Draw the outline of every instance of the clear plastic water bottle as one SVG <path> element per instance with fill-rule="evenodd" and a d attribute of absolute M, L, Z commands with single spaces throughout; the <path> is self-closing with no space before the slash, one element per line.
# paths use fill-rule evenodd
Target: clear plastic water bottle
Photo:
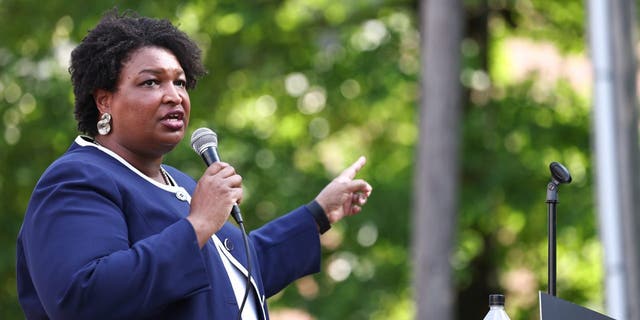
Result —
<path fill-rule="evenodd" d="M 501 294 L 491 294 L 489 297 L 489 311 L 484 318 L 484 320 L 510 320 L 510 319 L 505 310 L 505 296 Z"/>

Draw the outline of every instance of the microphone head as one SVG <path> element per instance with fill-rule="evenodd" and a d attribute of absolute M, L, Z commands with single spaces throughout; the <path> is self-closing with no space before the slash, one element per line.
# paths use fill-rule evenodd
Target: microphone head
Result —
<path fill-rule="evenodd" d="M 210 147 L 217 148 L 218 141 L 217 140 L 217 136 L 215 132 L 208 128 L 199 128 L 195 130 L 192 134 L 191 139 L 191 145 L 193 149 L 197 154 L 202 155 L 205 150 Z"/>
<path fill-rule="evenodd" d="M 568 170 L 561 164 L 557 162 L 552 162 L 549 167 L 553 178 L 555 180 L 559 183 L 569 183 L 573 180 Z"/>

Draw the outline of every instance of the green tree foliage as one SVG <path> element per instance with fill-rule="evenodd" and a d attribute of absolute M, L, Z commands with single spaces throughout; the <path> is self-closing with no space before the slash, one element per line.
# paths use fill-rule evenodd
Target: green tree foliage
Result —
<path fill-rule="evenodd" d="M 486 34 L 474 29 L 467 29 L 468 37 L 462 46 L 465 68 L 461 77 L 469 92 L 469 101 L 465 114 L 463 152 L 462 198 L 457 249 L 452 260 L 457 275 L 459 319 L 470 319 L 486 311 L 488 293 L 501 292 L 507 294 L 507 308 L 512 319 L 537 319 L 537 291 L 547 291 L 547 228 L 546 185 L 550 179 L 548 164 L 557 160 L 568 167 L 574 178 L 572 184 L 561 186 L 558 210 L 558 293 L 559 297 L 603 312 L 602 254 L 597 234 L 592 173 L 590 133 L 590 98 L 583 88 L 578 90 L 568 75 L 549 76 L 560 73 L 574 54 L 584 54 L 584 10 L 582 1 L 467 1 L 469 26 L 484 27 L 479 21 L 486 21 Z M 527 50 L 535 52 L 527 57 L 539 57 L 542 66 L 523 79 L 517 79 L 519 72 L 528 67 L 514 63 L 514 58 Z M 514 52 L 508 42 L 525 39 L 529 46 Z"/>
<path fill-rule="evenodd" d="M 245 198 L 241 206 L 249 230 L 312 199 L 337 172 L 362 154 L 370 161 L 360 175 L 371 182 L 375 190 L 363 213 L 335 225 L 322 239 L 324 248 L 323 272 L 300 280 L 269 301 L 273 312 L 286 308 L 302 309 L 320 319 L 410 319 L 413 314 L 410 272 L 409 229 L 418 93 L 419 45 L 415 0 L 349 1 L 307 0 L 263 1 L 117 1 L 120 9 L 133 9 L 143 15 L 170 19 L 200 43 L 208 73 L 191 93 L 192 111 L 190 131 L 205 125 L 219 133 L 221 157 L 234 165 L 244 179 Z M 588 102 L 566 85 L 552 83 L 554 89 L 540 95 L 537 77 L 521 84 L 509 80 L 510 71 L 503 63 L 500 43 L 514 36 L 553 41 L 563 52 L 583 51 L 581 1 L 563 2 L 563 10 L 553 1 L 466 1 L 469 20 L 484 16 L 485 43 L 472 27 L 462 48 L 466 68 L 461 77 L 468 89 L 469 102 L 465 110 L 462 189 L 457 249 L 452 261 L 456 274 L 461 319 L 480 318 L 486 310 L 486 296 L 495 289 L 507 293 L 513 319 L 535 319 L 536 291 L 546 289 L 546 214 L 544 200 L 549 161 L 562 161 L 573 172 L 575 181 L 561 189 L 559 211 L 559 296 L 575 302 L 601 308 L 601 274 L 592 197 Z M 0 319 L 20 319 L 15 280 L 15 239 L 32 189 L 43 170 L 66 149 L 76 134 L 70 81 L 67 70 L 69 51 L 114 3 L 109 1 L 90 1 L 76 6 L 63 1 L 0 0 L 0 20 L 4 24 L 0 45 L 0 202 L 4 210 L 0 222 Z M 198 178 L 204 167 L 185 140 L 164 161 Z"/>

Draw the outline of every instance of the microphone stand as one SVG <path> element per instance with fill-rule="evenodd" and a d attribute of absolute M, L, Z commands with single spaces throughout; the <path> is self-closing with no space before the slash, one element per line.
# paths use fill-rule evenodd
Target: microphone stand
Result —
<path fill-rule="evenodd" d="M 552 296 L 556 296 L 556 235 L 557 213 L 556 208 L 558 201 L 558 188 L 561 183 L 570 183 L 572 179 L 568 170 L 561 164 L 557 162 L 552 162 L 549 166 L 552 177 L 551 181 L 547 184 L 547 194 L 546 201 L 548 208 L 548 289 L 548 294 Z"/>
<path fill-rule="evenodd" d="M 552 296 L 556 296 L 556 241 L 557 211 L 556 207 L 558 202 L 557 192 L 558 194 L 558 185 L 555 181 L 551 181 L 547 186 L 547 196 L 546 200 L 548 212 L 548 293 Z"/>

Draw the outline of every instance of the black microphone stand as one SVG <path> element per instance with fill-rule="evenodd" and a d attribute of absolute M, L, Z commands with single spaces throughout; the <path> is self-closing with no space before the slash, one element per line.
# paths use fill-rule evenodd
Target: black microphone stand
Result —
<path fill-rule="evenodd" d="M 567 169 L 561 164 L 556 162 L 552 162 L 549 167 L 552 175 L 552 179 L 547 186 L 547 194 L 546 201 L 548 210 L 548 294 L 556 297 L 556 239 L 557 211 L 556 207 L 558 202 L 558 188 L 561 183 L 571 183 L 571 177 Z"/>
<path fill-rule="evenodd" d="M 547 185 L 547 197 L 546 201 L 548 210 L 548 294 L 555 296 L 556 294 L 556 219 L 557 213 L 556 208 L 557 202 L 557 195 L 558 185 L 552 182 Z"/>

